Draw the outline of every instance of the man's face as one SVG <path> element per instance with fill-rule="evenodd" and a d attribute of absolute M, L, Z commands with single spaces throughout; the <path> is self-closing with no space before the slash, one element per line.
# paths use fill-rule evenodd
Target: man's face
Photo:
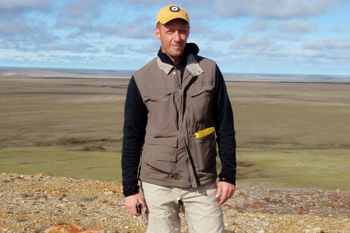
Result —
<path fill-rule="evenodd" d="M 181 60 L 186 44 L 190 29 L 189 25 L 184 20 L 178 19 L 174 19 L 163 25 L 159 23 L 155 30 L 156 37 L 161 41 L 162 52 L 166 53 L 169 57 L 174 63 L 174 64 L 178 64 Z"/>

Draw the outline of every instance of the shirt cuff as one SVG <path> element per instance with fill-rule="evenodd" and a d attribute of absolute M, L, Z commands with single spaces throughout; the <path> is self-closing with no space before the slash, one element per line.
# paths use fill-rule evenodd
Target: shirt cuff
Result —
<path fill-rule="evenodd" d="M 124 197 L 131 196 L 136 194 L 139 193 L 139 185 L 136 184 L 136 185 L 123 184 L 123 193 Z"/>
<path fill-rule="evenodd" d="M 219 176 L 219 181 L 231 183 L 231 184 L 236 185 L 236 178 L 235 176 L 227 177 L 221 174 Z"/>

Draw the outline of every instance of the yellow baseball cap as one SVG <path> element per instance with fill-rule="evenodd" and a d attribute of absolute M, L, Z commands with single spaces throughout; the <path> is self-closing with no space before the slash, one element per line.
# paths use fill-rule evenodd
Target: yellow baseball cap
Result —
<path fill-rule="evenodd" d="M 159 21 L 161 24 L 165 24 L 170 21 L 177 18 L 182 19 L 189 23 L 189 18 L 187 13 L 186 10 L 176 5 L 170 5 L 165 7 L 164 7 L 161 9 L 160 10 L 157 17 L 156 23 L 157 25 Z"/>

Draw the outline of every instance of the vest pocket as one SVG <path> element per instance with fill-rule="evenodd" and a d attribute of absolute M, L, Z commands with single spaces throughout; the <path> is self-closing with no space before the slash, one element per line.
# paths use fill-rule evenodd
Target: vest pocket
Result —
<path fill-rule="evenodd" d="M 212 110 L 211 112 L 212 108 L 213 95 L 214 91 L 209 89 L 200 89 L 202 90 L 191 91 L 193 92 L 189 93 L 191 97 L 191 106 L 194 117 L 197 122 L 206 122 L 208 118 L 211 118 Z"/>
<path fill-rule="evenodd" d="M 144 152 L 142 156 L 143 162 L 153 169 L 161 172 L 169 174 L 174 173 L 175 169 L 175 165 L 177 160 L 176 156 L 177 148 L 177 138 L 148 138 L 144 148 Z"/>
<path fill-rule="evenodd" d="M 211 168 L 216 162 L 216 156 L 217 154 L 216 149 L 216 145 L 215 132 L 212 132 L 212 133 L 206 136 L 194 139 L 195 141 L 195 146 L 196 150 L 195 157 L 197 161 L 196 167 L 197 166 L 199 170 L 200 171 L 204 171 L 208 168 Z"/>
<path fill-rule="evenodd" d="M 160 94 L 151 94 L 146 97 L 145 101 L 149 114 L 148 120 L 151 128 L 156 128 L 165 129 L 169 127 L 175 126 L 174 113 L 173 93 L 162 93 Z"/>

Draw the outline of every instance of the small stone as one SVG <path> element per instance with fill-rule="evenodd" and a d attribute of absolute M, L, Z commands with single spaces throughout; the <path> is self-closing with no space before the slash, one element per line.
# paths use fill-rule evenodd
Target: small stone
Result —
<path fill-rule="evenodd" d="M 313 229 L 308 230 L 304 230 L 305 233 L 323 233 L 322 229 L 318 227 Z"/>
<path fill-rule="evenodd" d="M 45 177 L 50 176 L 52 176 L 52 174 L 48 172 L 44 171 L 41 175 Z"/>
<path fill-rule="evenodd" d="M 44 233 L 79 233 L 83 231 L 83 229 L 82 228 L 78 226 L 68 225 L 61 225 L 59 226 L 51 227 L 45 230 Z"/>
<path fill-rule="evenodd" d="M 82 233 L 103 233 L 106 231 L 102 230 L 86 230 L 88 231 L 79 232 Z"/>

